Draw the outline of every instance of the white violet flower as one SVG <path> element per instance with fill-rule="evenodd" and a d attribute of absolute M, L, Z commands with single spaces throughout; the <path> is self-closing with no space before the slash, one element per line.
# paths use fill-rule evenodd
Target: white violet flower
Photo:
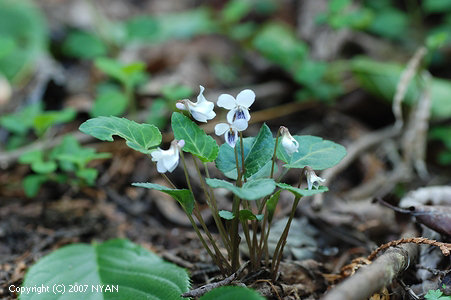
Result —
<path fill-rule="evenodd" d="M 236 99 L 232 96 L 228 94 L 221 94 L 218 99 L 217 104 L 220 107 L 230 110 L 227 115 L 227 120 L 231 125 L 235 120 L 244 119 L 248 122 L 250 119 L 249 107 L 252 105 L 255 100 L 255 93 L 249 89 L 245 89 L 237 95 Z"/>
<path fill-rule="evenodd" d="M 282 136 L 282 137 L 281 143 L 287 154 L 291 156 L 294 152 L 298 152 L 299 144 L 291 135 L 289 131 L 286 127 L 282 126 L 280 128 L 280 132 Z"/>
<path fill-rule="evenodd" d="M 168 171 L 171 172 L 176 168 L 179 162 L 179 152 L 181 148 L 185 145 L 185 140 L 176 141 L 178 140 L 173 140 L 169 149 L 167 150 L 163 150 L 159 148 L 151 153 L 152 161 L 157 162 L 157 171 L 160 173 L 164 173 Z"/>
<path fill-rule="evenodd" d="M 194 119 L 200 122 L 205 122 L 214 118 L 216 114 L 213 110 L 214 106 L 213 102 L 207 100 L 203 95 L 204 90 L 205 90 L 203 86 L 200 86 L 200 92 L 197 98 L 197 102 L 195 103 L 187 99 L 181 100 L 176 103 L 176 107 L 181 110 L 188 110 Z"/>
<path fill-rule="evenodd" d="M 308 166 L 306 166 L 305 169 L 305 175 L 307 179 L 308 189 L 309 190 L 311 190 L 313 186 L 316 189 L 318 189 L 319 185 L 327 180 L 316 175 L 314 171 Z"/>
<path fill-rule="evenodd" d="M 238 132 L 245 130 L 248 126 L 248 124 L 246 120 L 242 119 L 238 119 L 233 122 L 227 123 L 220 123 L 215 126 L 215 134 L 219 136 L 224 134 L 225 140 L 232 148 L 234 148 L 238 139 Z"/>

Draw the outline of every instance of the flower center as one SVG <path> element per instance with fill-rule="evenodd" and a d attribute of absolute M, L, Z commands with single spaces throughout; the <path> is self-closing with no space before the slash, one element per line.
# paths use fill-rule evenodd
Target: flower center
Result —
<path fill-rule="evenodd" d="M 236 111 L 234 116 L 233 121 L 241 119 L 246 119 L 246 114 L 245 116 L 244 109 L 240 106 L 239 105 Z"/>

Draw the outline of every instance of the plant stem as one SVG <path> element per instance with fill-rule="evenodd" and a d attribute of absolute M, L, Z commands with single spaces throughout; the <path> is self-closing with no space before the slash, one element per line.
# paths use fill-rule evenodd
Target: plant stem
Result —
<path fill-rule="evenodd" d="M 286 243 L 286 240 L 288 235 L 292 220 L 294 217 L 296 210 L 298 204 L 301 198 L 298 196 L 296 196 L 292 208 L 289 218 L 282 234 L 278 242 L 275 250 L 273 255 L 272 264 L 272 272 L 273 280 L 275 277 L 276 272 L 277 274 L 279 263 L 283 253 L 284 243 Z"/>
<path fill-rule="evenodd" d="M 229 256 L 230 256 L 231 251 L 230 244 L 227 238 L 228 237 L 226 233 L 222 222 L 219 216 L 216 204 L 216 201 L 213 200 L 214 198 L 213 192 L 210 190 L 208 188 L 198 166 L 196 158 L 194 158 L 194 164 L 198 175 L 201 182 L 201 185 L 205 195 L 207 204 L 208 204 L 210 209 L 212 213 L 213 218 L 219 231 L 222 242 L 226 249 Z"/>
<path fill-rule="evenodd" d="M 246 182 L 245 175 L 245 161 L 244 154 L 243 137 L 242 132 L 239 132 L 240 136 L 240 143 L 241 153 L 242 169 L 242 173 L 244 182 Z"/>
<path fill-rule="evenodd" d="M 238 233 L 239 217 L 239 213 L 240 203 L 241 199 L 235 195 L 233 199 L 232 214 L 233 212 L 234 217 L 231 223 L 230 238 L 231 239 L 232 253 L 231 259 L 232 265 L 232 271 L 234 272 L 238 269 L 239 263 L 239 248 L 240 238 Z M 239 163 L 237 150 L 236 146 L 234 150 L 237 172 L 237 178 L 236 185 L 241 188 L 242 183 L 241 179 L 242 175 L 239 167 Z"/>
<path fill-rule="evenodd" d="M 280 134 L 280 127 L 277 132 L 276 137 L 274 149 L 272 160 L 272 164 L 271 169 L 270 178 L 273 178 L 274 172 L 275 163 L 276 159 L 276 153 L 278 145 L 278 141 Z"/>
<path fill-rule="evenodd" d="M 226 264 L 226 265 L 229 269 L 229 266 L 227 261 L 222 254 L 217 246 L 217 245 L 206 225 L 201 214 L 196 201 L 195 200 L 194 214 L 198 220 L 202 227 L 215 251 L 216 256 L 217 258 L 215 261 L 220 268 L 222 269 L 222 263 Z M 186 181 L 190 191 L 193 197 L 193 199 L 195 199 L 190 180 L 189 175 L 187 169 L 186 162 L 184 156 L 183 151 L 180 151 L 180 155 L 182 159 Z"/>

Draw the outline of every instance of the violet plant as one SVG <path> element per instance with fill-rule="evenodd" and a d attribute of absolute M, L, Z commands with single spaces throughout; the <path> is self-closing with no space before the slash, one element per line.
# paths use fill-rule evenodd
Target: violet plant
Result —
<path fill-rule="evenodd" d="M 225 143 L 219 146 L 214 138 L 208 135 L 197 125 L 196 121 L 205 123 L 215 118 L 214 104 L 203 96 L 204 88 L 200 85 L 200 92 L 195 103 L 187 99 L 179 101 L 176 106 L 180 110 L 187 112 L 194 120 L 180 112 L 172 112 L 171 123 L 175 139 L 171 143 L 169 149 L 165 150 L 158 147 L 163 139 L 159 129 L 149 124 L 139 124 L 124 118 L 110 117 L 99 117 L 88 120 L 79 127 L 81 131 L 102 140 L 113 141 L 113 135 L 117 135 L 125 139 L 128 146 L 149 156 L 156 165 L 157 171 L 167 180 L 168 186 L 151 183 L 133 183 L 134 186 L 158 190 L 171 196 L 180 203 L 192 225 L 201 243 L 223 274 L 230 274 L 238 270 L 240 263 L 239 247 L 241 242 L 240 233 L 241 229 L 248 249 L 251 270 L 257 270 L 263 265 L 270 267 L 274 279 L 277 273 L 288 234 L 297 207 L 302 197 L 309 196 L 327 191 L 327 187 L 321 186 L 325 180 L 315 174 L 314 170 L 322 170 L 336 165 L 345 156 L 346 151 L 342 145 L 313 136 L 292 136 L 287 128 L 282 125 L 278 130 L 275 138 L 267 125 L 263 123 L 257 137 L 243 137 L 251 116 L 249 111 L 257 95 L 251 90 L 245 89 L 235 97 L 227 94 L 220 95 L 217 102 L 218 106 L 228 110 L 226 122 L 222 121 L 215 125 L 215 134 L 219 136 L 224 135 Z M 270 253 L 268 249 L 268 240 L 271 224 L 280 194 L 284 189 L 295 196 L 288 221 L 274 252 Z M 220 238 L 218 239 L 210 232 L 200 212 L 199 199 L 204 199 L 211 211 Z M 226 189 L 233 194 L 232 211 L 219 210 L 214 190 L 219 188 Z M 167 174 L 173 172 L 182 161 L 187 188 L 178 188 Z M 282 182 L 289 169 L 301 169 L 297 187 Z M 190 174 L 195 173 L 200 179 L 203 194 L 199 195 L 193 192 Z M 209 166 L 212 162 L 229 180 L 210 177 Z M 186 153 L 191 154 L 195 172 L 187 172 Z M 277 159 L 284 163 L 282 168 L 277 169 Z M 306 178 L 308 188 L 300 188 Z"/>

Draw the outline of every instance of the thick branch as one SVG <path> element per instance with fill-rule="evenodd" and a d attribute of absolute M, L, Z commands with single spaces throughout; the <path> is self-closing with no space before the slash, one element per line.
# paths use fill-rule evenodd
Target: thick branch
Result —
<path fill-rule="evenodd" d="M 417 256 L 418 248 L 418 244 L 403 244 L 403 245 L 389 249 L 379 257 L 370 265 L 361 267 L 356 273 L 339 284 L 324 296 L 322 300 L 362 300 L 367 299 L 375 293 L 380 291 L 383 287 L 387 286 L 398 276 L 413 263 Z"/>

